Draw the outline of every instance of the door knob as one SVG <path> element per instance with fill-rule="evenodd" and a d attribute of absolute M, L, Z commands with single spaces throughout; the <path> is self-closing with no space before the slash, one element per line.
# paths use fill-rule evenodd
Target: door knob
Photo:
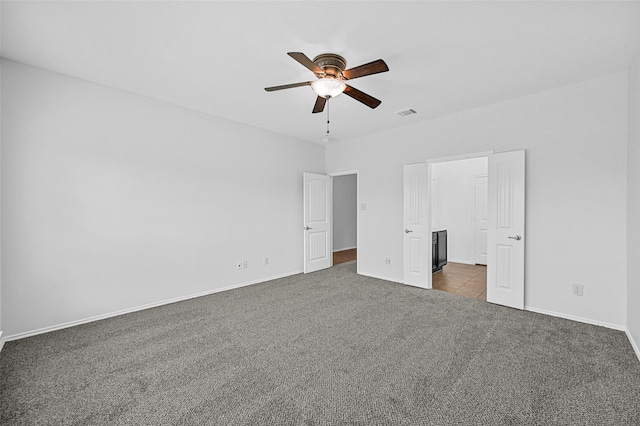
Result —
<path fill-rule="evenodd" d="M 406 228 L 404 232 L 406 233 L 410 233 L 414 231 L 408 229 L 407 229 Z"/>
<path fill-rule="evenodd" d="M 313 228 L 306 226 L 305 225 L 304 230 L 310 230 Z"/>
<path fill-rule="evenodd" d="M 511 239 L 515 239 L 517 241 L 521 240 L 523 238 L 519 235 L 515 235 L 517 236 L 510 236 L 507 238 Z"/>

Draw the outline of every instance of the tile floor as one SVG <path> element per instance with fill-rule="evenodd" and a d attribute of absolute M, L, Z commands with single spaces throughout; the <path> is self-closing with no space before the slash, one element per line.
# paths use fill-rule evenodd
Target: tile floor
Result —
<path fill-rule="evenodd" d="M 444 266 L 442 271 L 437 272 L 432 275 L 433 288 L 439 290 L 477 299 L 486 300 L 486 266 L 482 265 L 473 265 L 449 262 Z"/>

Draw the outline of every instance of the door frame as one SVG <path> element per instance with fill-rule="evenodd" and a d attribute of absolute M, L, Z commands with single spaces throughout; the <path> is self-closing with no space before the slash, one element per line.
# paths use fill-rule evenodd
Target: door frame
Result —
<path fill-rule="evenodd" d="M 494 151 L 485 151 L 483 152 L 479 152 L 459 155 L 436 158 L 426 160 L 427 166 L 427 206 L 429 217 L 432 217 L 432 202 L 431 198 L 432 188 L 432 165 L 436 163 L 443 163 L 447 162 L 486 157 L 495 153 Z M 428 252 L 429 263 L 431 266 L 427 272 L 427 288 L 432 290 L 432 275 L 431 270 L 433 266 L 432 263 L 432 247 L 429 243 Z M 427 221 L 427 235 L 431 235 L 433 231 L 431 220 Z"/>
<path fill-rule="evenodd" d="M 360 214 L 361 210 L 360 197 L 360 184 L 359 169 L 354 170 L 344 171 L 339 172 L 328 173 L 326 174 L 331 178 L 332 196 L 332 204 L 333 202 L 333 178 L 337 176 L 356 175 L 356 249 L 360 250 Z M 333 230 L 333 207 L 332 205 L 331 214 L 331 222 L 332 224 L 330 232 L 331 238 L 331 245 L 332 267 L 333 265 L 333 249 L 334 251 L 333 243 L 334 239 Z M 360 266 L 361 262 L 356 262 L 357 274 L 361 274 Z"/>

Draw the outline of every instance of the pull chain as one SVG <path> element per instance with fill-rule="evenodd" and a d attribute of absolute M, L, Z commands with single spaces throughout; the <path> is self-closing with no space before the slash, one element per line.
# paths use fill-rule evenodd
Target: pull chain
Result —
<path fill-rule="evenodd" d="M 330 97 L 327 97 L 327 129 L 325 139 L 329 140 L 328 139 L 329 135 L 329 126 L 330 122 L 329 117 L 329 113 Z"/>

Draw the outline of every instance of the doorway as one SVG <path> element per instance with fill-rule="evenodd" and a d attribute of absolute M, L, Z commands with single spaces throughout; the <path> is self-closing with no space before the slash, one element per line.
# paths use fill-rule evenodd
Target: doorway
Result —
<path fill-rule="evenodd" d="M 488 156 L 451 161 L 433 162 L 431 168 L 431 228 L 433 233 L 437 233 L 435 239 L 446 238 L 446 262 L 441 268 L 432 268 L 432 288 L 438 290 L 478 299 L 486 300 L 487 248 L 487 190 Z M 441 246 L 444 242 L 436 241 L 437 246 Z"/>
<path fill-rule="evenodd" d="M 332 179 L 333 231 L 333 250 L 332 254 L 333 258 L 333 265 L 357 260 L 358 232 L 357 220 L 358 194 L 358 177 L 357 172 L 350 172 L 348 173 L 331 175 Z"/>
<path fill-rule="evenodd" d="M 524 233 L 525 229 L 525 150 L 495 153 L 491 152 L 430 160 L 425 163 L 408 164 L 404 166 L 403 284 L 429 289 L 433 288 L 432 275 L 432 258 L 434 253 L 440 253 L 437 246 L 440 240 L 432 230 L 431 179 L 433 166 L 437 163 L 481 157 L 488 157 L 487 192 L 487 276 L 486 301 L 518 309 L 524 309 L 524 293 L 525 245 Z M 443 263 L 438 259 L 437 266 Z"/>
<path fill-rule="evenodd" d="M 358 185 L 358 170 L 346 172 L 336 173 L 327 175 L 307 172 L 303 173 L 303 273 L 308 273 L 332 267 L 334 263 L 333 252 L 337 254 L 337 264 L 346 261 L 356 260 L 359 237 L 358 218 L 359 210 L 366 210 L 366 205 L 359 204 Z M 361 269 L 357 266 L 355 271 L 359 274 Z"/>

